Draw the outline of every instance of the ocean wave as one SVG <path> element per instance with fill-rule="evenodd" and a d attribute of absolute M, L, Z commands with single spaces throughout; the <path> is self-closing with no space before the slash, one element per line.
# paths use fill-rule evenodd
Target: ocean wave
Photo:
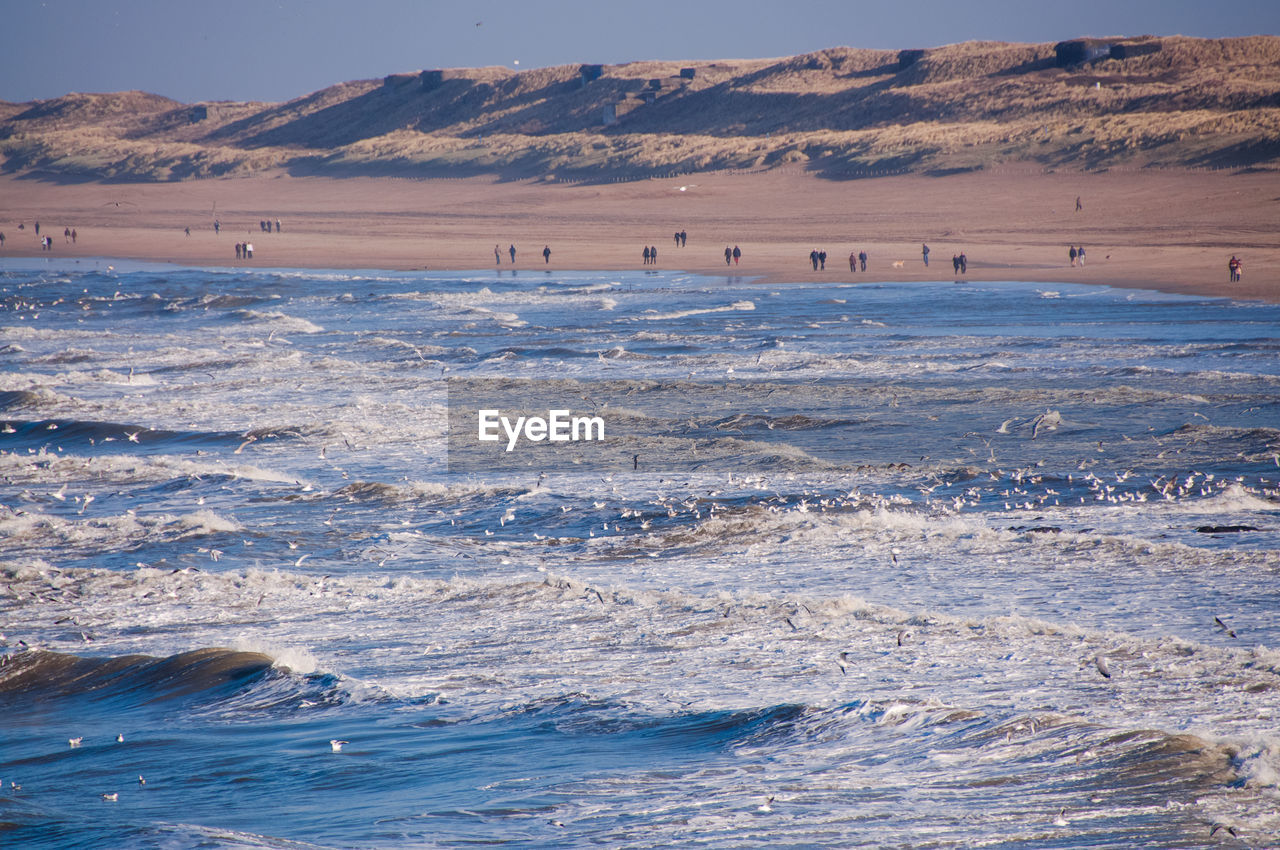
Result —
<path fill-rule="evenodd" d="M 0 668 L 0 703 L 38 703 L 46 700 L 71 698 L 114 699 L 140 704 L 195 694 L 217 693 L 240 688 L 262 677 L 273 665 L 273 659 L 265 655 L 226 649 L 210 648 L 187 652 L 165 658 L 134 655 L 101 658 L 81 656 L 43 650 L 32 650 L 7 656 Z"/>
<path fill-rule="evenodd" d="M 311 483 L 292 473 L 241 463 L 189 460 L 179 455 L 97 455 L 88 457 L 44 452 L 32 454 L 0 451 L 0 472 L 11 480 L 24 482 L 25 487 L 40 484 L 65 484 L 71 482 L 99 482 L 126 483 L 166 482 L 178 478 L 196 481 L 208 479 L 215 481 L 243 479 L 252 481 L 307 486 Z"/>
<path fill-rule="evenodd" d="M 64 553 L 128 550 L 148 543 L 169 542 L 239 532 L 243 530 L 239 523 L 206 509 L 178 515 L 168 514 L 140 515 L 132 511 L 112 516 L 61 515 L 32 510 L 9 510 L 0 512 L 0 536 L 6 537 L 10 555 L 16 557 L 21 551 L 36 555 L 51 545 L 64 547 Z M 90 494 L 83 503 L 84 508 L 95 498 Z"/>
<path fill-rule="evenodd" d="M 278 312 L 268 312 L 242 309 L 233 311 L 230 316 L 244 323 L 268 325 L 272 330 L 288 333 L 300 333 L 309 334 L 322 333 L 325 329 L 307 320 L 291 316 Z"/>
<path fill-rule="evenodd" d="M 667 312 L 647 311 L 636 318 L 647 320 L 675 320 L 694 316 L 727 312 L 739 312 L 754 311 L 756 307 L 755 302 L 748 300 L 740 300 L 728 305 L 717 307 L 695 308 Z"/>

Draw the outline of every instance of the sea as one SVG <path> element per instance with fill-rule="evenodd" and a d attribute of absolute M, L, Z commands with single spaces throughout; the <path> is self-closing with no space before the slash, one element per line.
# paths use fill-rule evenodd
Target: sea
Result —
<path fill-rule="evenodd" d="M 1280 847 L 1280 305 L 1111 287 L 970 280 L 771 283 L 664 271 L 489 270 L 464 273 L 184 267 L 107 259 L 0 261 L 0 846 L 21 848 L 890 847 L 1106 848 Z M 600 419 L 609 445 L 543 440 L 485 442 L 465 424 L 480 403 L 533 411 L 542 406 Z"/>

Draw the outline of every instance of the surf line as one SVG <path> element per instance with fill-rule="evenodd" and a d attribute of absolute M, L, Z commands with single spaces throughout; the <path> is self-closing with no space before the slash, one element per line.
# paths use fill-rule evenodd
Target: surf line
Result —
<path fill-rule="evenodd" d="M 477 438 L 481 441 L 500 442 L 504 432 L 507 439 L 506 452 L 513 452 L 522 435 L 528 442 L 571 442 L 604 440 L 604 419 L 599 416 L 573 416 L 569 409 L 550 409 L 546 416 L 517 416 L 514 422 L 497 409 L 479 409 L 477 413 Z"/>

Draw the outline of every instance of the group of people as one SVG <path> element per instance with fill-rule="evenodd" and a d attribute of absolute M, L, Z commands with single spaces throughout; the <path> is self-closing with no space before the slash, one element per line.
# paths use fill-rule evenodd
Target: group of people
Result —
<path fill-rule="evenodd" d="M 272 221 L 269 219 L 264 219 L 259 222 L 261 232 L 272 233 Z M 277 218 L 274 224 L 275 232 L 281 232 L 281 221 Z"/>
<path fill-rule="evenodd" d="M 656 264 L 658 249 L 654 246 L 645 246 L 642 253 L 643 259 L 643 264 L 647 265 L 652 264 Z"/>
<path fill-rule="evenodd" d="M 850 251 L 848 259 L 850 272 L 866 271 L 868 256 L 865 250 Z M 825 270 L 825 264 L 828 256 L 825 250 L 814 249 L 810 252 L 809 259 L 814 271 Z"/>
<path fill-rule="evenodd" d="M 732 264 L 735 265 L 739 264 L 742 254 L 740 248 L 736 245 L 731 248 L 726 246 L 724 250 L 724 255 L 727 266 Z"/>
<path fill-rule="evenodd" d="M 500 266 L 502 261 L 502 252 L 499 245 L 495 244 L 494 248 L 495 264 Z M 510 263 L 514 265 L 517 251 L 515 245 L 510 243 L 508 250 L 510 258 Z"/>
<path fill-rule="evenodd" d="M 254 244 L 247 242 L 237 242 L 235 246 L 236 256 L 237 259 L 253 259 Z"/>
<path fill-rule="evenodd" d="M 64 241 L 68 243 L 75 243 L 78 237 L 77 231 L 67 226 L 64 230 Z M 53 238 L 47 234 L 40 238 L 40 242 L 42 251 L 52 251 Z M 6 240 L 6 235 L 0 230 L 0 249 L 2 249 Z M 34 225 L 36 235 L 40 236 L 40 225 L 37 220 Z M 25 224 L 20 222 L 18 226 L 18 230 L 25 230 Z"/>
<path fill-rule="evenodd" d="M 959 275 L 967 273 L 967 257 L 963 251 L 953 256 L 953 269 L 955 274 Z"/>
<path fill-rule="evenodd" d="M 674 233 L 674 241 L 676 247 L 684 247 L 687 242 L 687 232 L 683 230 Z"/>
<path fill-rule="evenodd" d="M 1242 261 L 1234 255 L 1230 259 L 1228 264 L 1231 282 L 1239 282 L 1242 277 Z M 2 236 L 0 236 L 0 242 L 2 242 Z"/>
<path fill-rule="evenodd" d="M 1070 246 L 1068 254 L 1071 266 L 1074 267 L 1078 265 L 1082 267 L 1085 265 L 1085 259 L 1086 255 L 1084 246 L 1077 247 L 1075 246 Z"/>

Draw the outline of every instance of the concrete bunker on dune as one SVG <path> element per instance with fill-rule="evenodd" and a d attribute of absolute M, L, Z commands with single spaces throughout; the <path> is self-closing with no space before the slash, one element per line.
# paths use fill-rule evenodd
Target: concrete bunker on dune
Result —
<path fill-rule="evenodd" d="M 1109 38 L 1080 38 L 1058 42 L 1054 46 L 1056 65 L 1060 67 L 1069 67 L 1109 59 L 1121 60 L 1159 52 L 1162 48 L 1162 42 L 1155 37 L 1145 36 L 1135 39 L 1129 39 L 1121 37 Z"/>

